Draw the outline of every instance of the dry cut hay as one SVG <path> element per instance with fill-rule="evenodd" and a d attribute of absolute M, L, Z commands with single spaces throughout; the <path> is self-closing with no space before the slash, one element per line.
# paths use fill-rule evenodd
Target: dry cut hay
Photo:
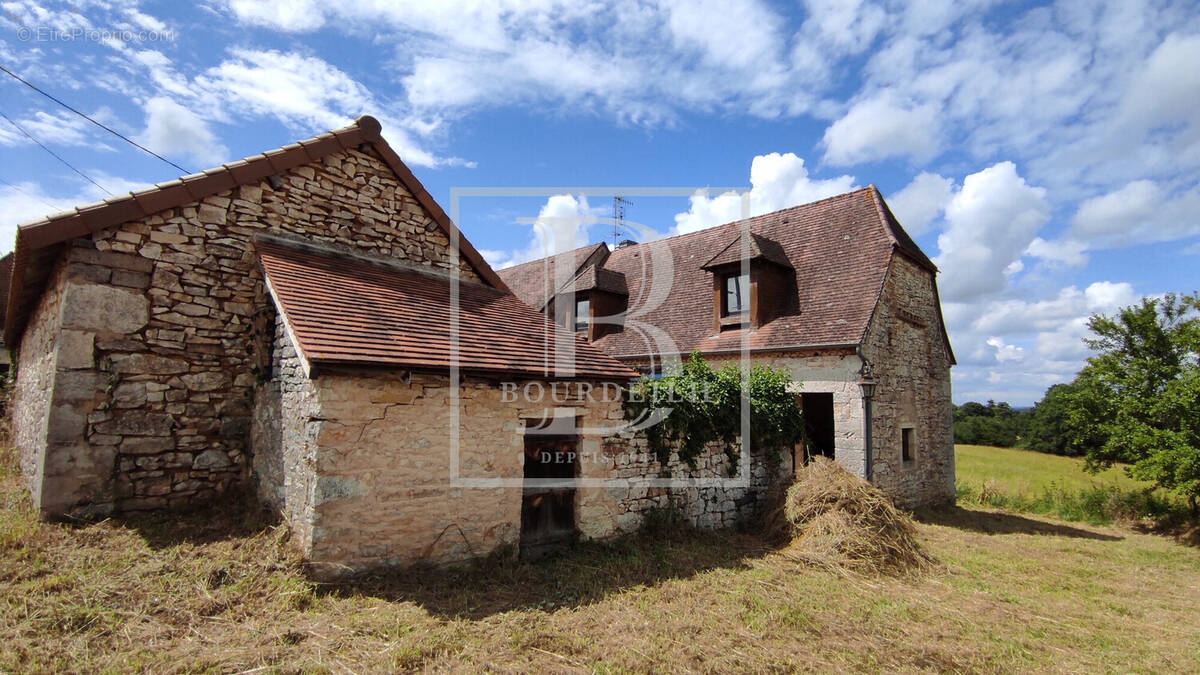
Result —
<path fill-rule="evenodd" d="M 916 538 L 916 529 L 911 519 L 895 507 L 882 491 L 850 473 L 830 459 L 819 457 L 797 472 L 796 480 L 777 505 L 773 520 L 775 533 L 788 535 L 791 539 L 783 554 L 795 560 L 839 572 L 849 570 L 862 573 L 900 575 L 929 569 L 937 564 L 937 560 L 927 553 Z"/>

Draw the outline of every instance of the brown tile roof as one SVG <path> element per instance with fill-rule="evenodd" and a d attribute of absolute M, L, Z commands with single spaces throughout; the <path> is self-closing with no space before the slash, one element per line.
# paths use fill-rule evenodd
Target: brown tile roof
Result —
<path fill-rule="evenodd" d="M 72 239 L 182 205 L 319 160 L 329 155 L 367 143 L 384 159 L 404 186 L 418 201 L 449 237 L 458 231 L 447 215 L 383 138 L 379 122 L 371 116 L 362 116 L 349 126 L 195 174 L 190 175 L 144 190 L 114 197 L 18 227 L 10 289 L 12 301 L 6 309 L 5 336 L 10 345 L 17 345 L 29 313 L 41 295 L 47 278 L 65 243 Z M 505 284 L 467 240 L 458 234 L 459 249 L 481 278 L 497 288 L 506 289 Z"/>
<path fill-rule="evenodd" d="M 498 274 L 517 296 L 536 309 L 542 309 L 558 289 L 550 288 L 552 280 L 556 278 L 560 265 L 567 269 L 561 278 L 573 279 L 587 264 L 595 264 L 607 254 L 607 244 L 599 243 L 582 247 L 526 263 L 498 270 Z"/>
<path fill-rule="evenodd" d="M 305 358 L 315 364 L 371 364 L 416 369 L 444 370 L 451 366 L 451 283 L 449 277 L 391 264 L 285 245 L 276 241 L 258 240 L 256 246 L 266 278 Z M 558 327 L 510 293 L 476 283 L 460 281 L 459 292 L 457 364 L 462 371 L 554 379 L 554 345 L 570 343 L 575 349 L 573 378 L 619 380 L 636 377 L 636 373 L 568 331 Z"/>
<path fill-rule="evenodd" d="M 572 292 L 576 293 L 597 290 L 604 291 L 623 296 L 629 295 L 624 275 L 596 264 L 589 264 L 581 270 L 577 276 L 559 289 L 559 293 Z"/>
<path fill-rule="evenodd" d="M 796 294 L 788 298 L 781 315 L 748 334 L 752 350 L 861 344 L 880 294 L 893 251 L 900 251 L 934 274 L 937 269 L 899 225 L 873 185 L 841 195 L 701 231 L 614 250 L 600 264 L 605 268 L 625 275 L 632 318 L 663 331 L 683 354 L 696 349 L 706 352 L 740 349 L 744 330 L 728 330 L 714 334 L 711 273 L 702 268 L 734 250 L 740 255 L 740 233 L 747 228 L 760 255 L 795 269 Z M 617 358 L 643 355 L 661 350 L 628 321 L 624 330 L 600 337 L 594 344 Z M 671 280 L 654 280 L 656 255 L 671 259 Z M 538 280 L 524 279 L 514 291 L 524 299 L 523 289 L 542 286 Z M 665 298 L 657 305 L 649 299 L 666 291 Z M 537 269 L 538 262 L 527 264 Z"/>
<path fill-rule="evenodd" d="M 731 243 L 703 265 L 702 269 L 709 269 L 724 265 L 740 263 L 744 256 L 746 260 L 767 260 L 789 270 L 793 267 L 781 245 L 777 242 L 752 232 L 749 237 L 747 245 L 743 245 L 743 235 L 739 232 Z"/>

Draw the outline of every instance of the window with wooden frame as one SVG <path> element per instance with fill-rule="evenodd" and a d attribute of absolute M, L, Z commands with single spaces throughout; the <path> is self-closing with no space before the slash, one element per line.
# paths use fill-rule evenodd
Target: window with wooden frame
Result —
<path fill-rule="evenodd" d="M 750 282 L 748 274 L 735 273 L 725 275 L 722 280 L 721 316 L 725 318 L 732 317 L 741 317 L 748 314 L 750 306 Z"/>
<path fill-rule="evenodd" d="M 587 296 L 577 295 L 575 299 L 574 313 L 573 315 L 574 331 L 579 332 L 587 332 L 590 324 L 590 300 Z"/>

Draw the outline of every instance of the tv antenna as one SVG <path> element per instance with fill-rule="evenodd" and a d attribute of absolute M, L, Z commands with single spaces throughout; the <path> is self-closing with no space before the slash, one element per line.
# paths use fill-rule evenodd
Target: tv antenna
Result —
<path fill-rule="evenodd" d="M 632 205 L 632 202 L 619 195 L 614 195 L 612 208 L 614 228 L 613 231 L 613 245 L 614 249 L 618 247 L 621 240 L 625 210 L 625 206 Z"/>

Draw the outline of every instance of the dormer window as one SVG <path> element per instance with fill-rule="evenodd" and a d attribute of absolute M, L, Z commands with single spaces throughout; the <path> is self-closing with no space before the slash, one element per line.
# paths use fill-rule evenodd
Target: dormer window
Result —
<path fill-rule="evenodd" d="M 740 234 L 700 268 L 712 273 L 714 313 L 714 331 L 749 329 L 754 330 L 763 326 L 784 311 L 787 298 L 795 297 L 793 269 L 785 251 L 779 243 L 756 234 L 750 234 L 747 238 Z"/>
<path fill-rule="evenodd" d="M 722 282 L 723 290 L 721 316 L 727 318 L 745 316 L 749 310 L 749 293 L 750 283 L 748 274 L 735 273 L 725 275 Z"/>
<path fill-rule="evenodd" d="M 586 296 L 576 296 L 574 312 L 573 317 L 574 331 L 579 332 L 588 332 L 591 317 L 590 312 L 590 299 Z"/>

